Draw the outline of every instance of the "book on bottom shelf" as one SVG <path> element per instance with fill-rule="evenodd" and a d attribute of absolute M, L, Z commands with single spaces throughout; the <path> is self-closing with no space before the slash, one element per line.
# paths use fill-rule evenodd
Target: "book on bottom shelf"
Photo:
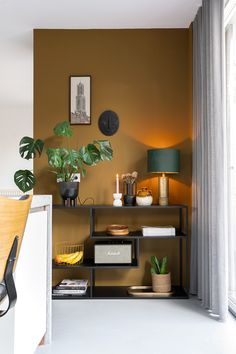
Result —
<path fill-rule="evenodd" d="M 62 296 L 61 297 L 70 295 L 73 296 L 80 296 L 85 295 L 87 290 L 88 284 L 88 280 L 80 279 L 65 279 L 63 280 L 53 288 L 53 295 L 60 296 Z"/>
<path fill-rule="evenodd" d="M 65 298 L 69 298 L 67 297 L 73 298 L 73 297 L 77 298 L 79 297 L 83 297 L 87 294 L 86 293 L 80 294 L 72 294 L 56 293 L 51 294 L 54 296 L 52 297 Z"/>
<path fill-rule="evenodd" d="M 87 287 L 88 283 L 88 280 L 82 279 L 64 279 L 56 286 L 65 287 Z"/>

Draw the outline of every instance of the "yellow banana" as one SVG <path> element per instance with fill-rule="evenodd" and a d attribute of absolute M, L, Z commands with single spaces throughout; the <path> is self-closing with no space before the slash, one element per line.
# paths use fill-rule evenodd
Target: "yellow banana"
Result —
<path fill-rule="evenodd" d="M 69 260 L 71 260 L 78 256 L 79 252 L 73 252 L 75 253 L 65 254 L 60 254 L 55 257 L 55 261 L 58 263 L 67 263 L 71 261 Z"/>
<path fill-rule="evenodd" d="M 71 260 L 70 260 L 69 264 L 73 264 L 71 265 L 78 263 L 80 260 L 81 262 L 81 260 L 83 256 L 83 251 L 80 251 L 76 257 Z"/>
<path fill-rule="evenodd" d="M 72 261 L 78 256 L 79 252 L 75 252 L 74 254 L 67 258 L 66 258 L 64 262 L 70 264 L 71 264 Z"/>

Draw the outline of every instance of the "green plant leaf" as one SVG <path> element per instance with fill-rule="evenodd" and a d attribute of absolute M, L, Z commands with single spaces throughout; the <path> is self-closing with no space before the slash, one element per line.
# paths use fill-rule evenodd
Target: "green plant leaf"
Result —
<path fill-rule="evenodd" d="M 48 148 L 47 151 L 48 160 L 48 164 L 52 167 L 58 169 L 62 167 L 61 149 L 59 148 Z"/>
<path fill-rule="evenodd" d="M 26 136 L 22 138 L 19 145 L 19 152 L 22 158 L 29 160 L 30 159 L 35 158 L 38 154 L 40 157 L 43 150 L 44 144 L 44 143 L 42 140 L 38 139 L 36 140 L 30 137 Z"/>
<path fill-rule="evenodd" d="M 29 191 L 35 186 L 36 180 L 34 175 L 31 171 L 27 170 L 19 170 L 15 172 L 14 177 L 14 181 L 17 186 L 21 191 L 25 193 L 25 192 Z"/>
<path fill-rule="evenodd" d="M 60 136 L 71 137 L 73 134 L 73 132 L 70 126 L 68 121 L 64 121 L 64 122 L 59 123 L 54 127 L 53 131 L 56 136 Z"/>
<path fill-rule="evenodd" d="M 56 170 L 57 176 L 61 178 L 63 177 L 65 181 L 69 181 L 71 178 L 73 173 L 77 173 L 80 172 L 83 178 L 86 174 L 86 170 L 83 165 L 93 166 L 104 160 L 111 160 L 113 156 L 113 151 L 110 142 L 106 140 L 95 140 L 94 142 L 85 146 L 82 146 L 79 150 L 62 148 L 52 149 L 47 149 L 48 161 L 49 165 Z M 72 137 L 72 130 L 68 122 L 64 120 L 64 122 L 57 124 L 54 130 L 55 135 L 60 136 Z"/>
<path fill-rule="evenodd" d="M 67 154 L 64 158 L 64 161 L 69 165 L 75 170 L 74 172 L 78 171 L 79 169 L 79 165 L 78 163 L 81 159 L 80 155 L 78 151 L 73 149 L 69 149 L 67 150 Z"/>
<path fill-rule="evenodd" d="M 85 176 L 86 172 L 86 171 L 83 167 L 82 163 L 83 161 L 81 155 L 79 151 L 72 149 L 60 148 L 54 149 L 56 148 L 51 148 L 47 150 L 48 160 L 49 165 L 55 169 L 56 169 L 57 177 L 58 178 L 62 179 L 64 181 L 70 181 L 73 173 L 76 173 L 81 172 L 81 176 Z"/>
<path fill-rule="evenodd" d="M 78 162 L 79 167 L 81 174 L 82 177 L 85 177 L 87 172 L 85 168 L 83 166 L 82 159 L 79 159 Z"/>
<path fill-rule="evenodd" d="M 99 145 L 100 154 L 101 156 L 101 160 L 112 160 L 113 156 L 113 151 L 110 142 L 106 140 L 95 140 L 94 143 Z"/>
<path fill-rule="evenodd" d="M 160 274 L 167 274 L 168 272 L 167 266 L 168 262 L 168 259 L 166 255 L 165 257 L 163 257 L 161 265 Z"/>
<path fill-rule="evenodd" d="M 150 272 L 151 270 L 151 274 L 157 274 L 156 271 L 157 270 L 153 267 L 152 266 Z"/>
<path fill-rule="evenodd" d="M 101 156 L 99 151 L 95 145 L 93 144 L 89 144 L 86 146 L 84 146 L 80 148 L 79 152 L 82 159 L 84 163 L 90 166 L 95 165 L 99 162 L 101 161 Z"/>
<path fill-rule="evenodd" d="M 151 264 L 154 269 L 155 269 L 156 273 L 156 274 L 160 274 L 160 264 L 158 258 L 155 256 L 151 256 Z"/>

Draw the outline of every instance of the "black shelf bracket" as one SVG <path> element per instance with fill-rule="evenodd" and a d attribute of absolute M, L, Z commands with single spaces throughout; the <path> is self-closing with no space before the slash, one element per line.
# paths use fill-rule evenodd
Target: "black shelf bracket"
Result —
<path fill-rule="evenodd" d="M 4 296 L 8 296 L 8 305 L 6 309 L 7 310 L 0 311 L 0 317 L 2 317 L 7 314 L 7 313 L 10 309 L 14 307 L 17 299 L 17 294 L 14 281 L 13 274 L 14 263 L 15 263 L 17 251 L 19 237 L 17 236 L 16 236 L 13 242 L 11 250 L 9 255 L 7 261 L 4 274 L 4 280 L 0 285 L 0 302 L 6 297 Z"/>

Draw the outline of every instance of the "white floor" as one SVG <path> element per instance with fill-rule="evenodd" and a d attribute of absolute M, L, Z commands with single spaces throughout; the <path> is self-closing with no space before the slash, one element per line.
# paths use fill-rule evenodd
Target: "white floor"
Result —
<path fill-rule="evenodd" d="M 41 347 L 37 350 L 36 354 L 145 354 L 236 354 L 236 320 L 231 314 L 226 324 L 211 318 L 201 307 L 199 302 L 193 298 L 189 300 L 69 300 L 59 300 L 53 301 L 53 343 L 49 346 Z"/>

